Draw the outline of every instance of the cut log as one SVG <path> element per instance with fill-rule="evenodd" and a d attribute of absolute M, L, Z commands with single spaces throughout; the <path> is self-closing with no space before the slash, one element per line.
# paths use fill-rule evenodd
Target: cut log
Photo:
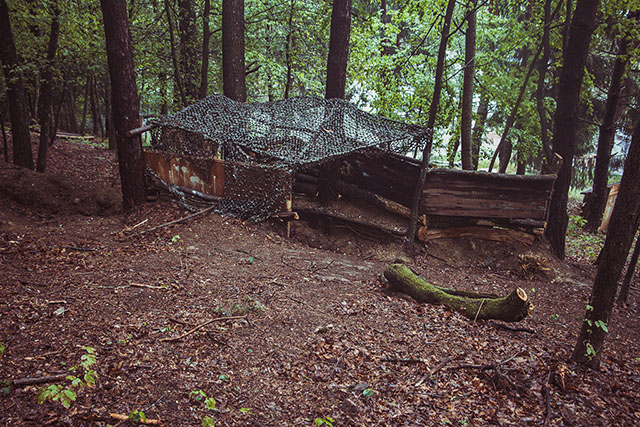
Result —
<path fill-rule="evenodd" d="M 525 319 L 528 315 L 530 304 L 526 293 L 523 289 L 518 287 L 505 297 L 489 298 L 481 296 L 475 297 L 463 297 L 450 294 L 437 287 L 430 284 L 420 277 L 416 275 L 408 268 L 401 264 L 392 264 L 385 270 L 384 275 L 390 283 L 393 289 L 409 295 L 418 301 L 436 304 L 443 304 L 461 313 L 470 319 L 477 320 L 493 319 L 508 322 L 517 322 Z"/>
<path fill-rule="evenodd" d="M 485 240 L 514 243 L 512 242 L 518 242 L 526 246 L 534 244 L 535 236 L 528 233 L 512 230 L 498 228 L 476 227 L 459 227 L 443 229 L 427 229 L 427 227 L 420 227 L 418 234 L 418 238 L 424 242 L 437 239 L 446 238 L 453 238 L 468 237 Z"/>

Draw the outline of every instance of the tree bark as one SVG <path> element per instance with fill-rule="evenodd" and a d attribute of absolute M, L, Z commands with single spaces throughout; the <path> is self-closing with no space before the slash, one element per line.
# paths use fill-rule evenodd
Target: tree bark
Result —
<path fill-rule="evenodd" d="M 164 1 L 170 40 L 171 55 L 173 70 L 175 87 L 178 93 L 173 95 L 178 95 L 180 101 L 183 107 L 187 105 L 187 102 L 182 81 L 181 73 L 178 61 L 178 58 L 175 46 L 174 25 L 172 15 L 171 6 L 169 0 Z"/>
<path fill-rule="evenodd" d="M 179 49 L 180 51 L 180 62 L 181 74 L 183 78 L 183 87 L 187 103 L 191 104 L 199 97 L 197 55 L 197 46 L 195 9 L 191 0 L 178 0 L 178 30 L 180 41 Z"/>
<path fill-rule="evenodd" d="M 384 275 L 390 283 L 393 289 L 407 294 L 420 302 L 445 305 L 470 319 L 477 320 L 493 319 L 508 322 L 517 322 L 525 319 L 528 315 L 530 305 L 526 292 L 521 288 L 517 288 L 505 297 L 490 297 L 485 294 L 475 294 L 471 292 L 465 292 L 461 297 L 457 291 L 438 287 L 428 283 L 405 266 L 401 264 L 392 264 L 384 271 Z"/>
<path fill-rule="evenodd" d="M 208 77 L 209 59 L 210 45 L 211 31 L 209 26 L 210 6 L 210 0 L 205 0 L 203 15 L 203 26 L 202 55 L 201 80 L 199 94 L 199 98 L 203 98 L 206 97 L 208 90 Z"/>
<path fill-rule="evenodd" d="M 17 53 L 11 26 L 8 7 L 5 0 L 0 0 L 0 58 L 7 87 L 7 95 L 11 120 L 11 127 L 13 151 L 13 164 L 31 169 L 34 167 L 29 127 L 29 114 L 26 95 L 20 70 L 20 60 Z"/>
<path fill-rule="evenodd" d="M 83 104 L 83 109 L 82 120 L 80 128 L 80 134 L 83 135 L 85 134 L 86 122 L 88 103 L 90 95 L 89 90 L 90 92 L 91 78 L 91 74 L 88 74 L 86 80 L 85 90 L 85 94 Z"/>
<path fill-rule="evenodd" d="M 476 38 L 476 0 L 470 0 L 469 5 L 470 10 L 467 15 L 467 29 L 465 37 L 465 66 L 463 80 L 462 111 L 461 112 L 461 151 L 462 169 L 467 170 L 473 169 L 472 148 L 472 112 L 474 83 Z"/>
<path fill-rule="evenodd" d="M 618 304 L 622 304 L 627 302 L 628 296 L 630 289 L 630 284 L 634 274 L 640 255 L 640 235 L 636 241 L 635 245 L 630 262 L 625 275 L 618 298 Z"/>
<path fill-rule="evenodd" d="M 286 75 L 285 87 L 284 94 L 284 99 L 289 99 L 292 85 L 292 77 L 293 68 L 292 51 L 295 43 L 294 36 L 294 30 L 293 21 L 295 9 L 296 0 L 291 0 L 290 5 L 288 24 L 288 31 L 285 42 L 285 61 L 287 70 Z"/>
<path fill-rule="evenodd" d="M 334 0 L 332 10 L 330 36 L 327 70 L 325 99 L 338 98 L 344 99 L 345 94 L 346 76 L 346 72 L 348 60 L 351 18 L 351 0 Z"/>
<path fill-rule="evenodd" d="M 440 98 L 440 94 L 442 89 L 446 48 L 449 37 L 449 30 L 455 4 L 455 0 L 449 0 L 444 19 L 440 42 L 435 76 L 434 81 L 434 88 L 432 97 L 427 125 L 426 139 L 420 169 L 420 173 L 413 196 L 411 209 L 412 209 L 407 232 L 407 241 L 411 246 L 415 239 L 417 228 L 417 221 L 422 192 L 425 183 L 433 141 L 433 134 Z"/>
<path fill-rule="evenodd" d="M 545 83 L 547 67 L 551 53 L 550 48 L 551 0 L 545 0 L 544 7 L 543 33 L 542 40 L 542 55 L 539 60 L 537 66 L 538 78 L 536 92 L 536 104 L 539 117 L 541 132 L 541 142 L 543 151 L 542 174 L 546 173 L 548 169 L 547 165 L 551 162 L 553 157 L 550 146 L 548 132 L 549 127 L 546 108 L 544 103 L 545 97 Z"/>
<path fill-rule="evenodd" d="M 246 102 L 245 59 L 244 24 L 244 0 L 222 0 L 222 52 L 223 74 L 223 85 L 224 95 L 231 99 L 240 102 Z"/>
<path fill-rule="evenodd" d="M 118 156 L 123 198 L 123 209 L 127 211 L 138 205 L 143 204 L 146 200 L 146 192 L 144 176 L 144 163 L 141 140 L 140 136 L 127 138 L 126 131 L 140 126 L 139 101 L 136 84 L 131 42 L 127 18 L 126 0 L 101 0 L 101 6 L 103 14 L 109 70 L 111 79 L 112 105 L 118 150 Z"/>
<path fill-rule="evenodd" d="M 564 61 L 560 74 L 558 87 L 557 106 L 554 118 L 555 129 L 552 144 L 554 152 L 561 156 L 563 160 L 554 189 L 550 203 L 548 224 L 545 230 L 545 234 L 555 255 L 562 259 L 565 255 L 565 238 L 568 221 L 567 206 L 575 147 L 576 131 L 578 120 L 577 114 L 580 91 L 584 73 L 584 68 L 590 44 L 591 36 L 596 26 L 596 15 L 600 0 L 578 0 L 571 25 L 567 46 L 563 53 Z"/>
<path fill-rule="evenodd" d="M 474 170 L 478 169 L 479 156 L 480 150 L 484 136 L 486 120 L 488 116 L 488 98 L 486 92 L 482 90 L 478 107 L 476 114 L 476 120 L 472 135 L 472 161 Z"/>
<path fill-rule="evenodd" d="M 585 218 L 587 222 L 585 226 L 586 231 L 595 232 L 600 225 L 606 204 L 610 157 L 615 137 L 617 119 L 618 119 L 623 89 L 623 82 L 629 60 L 627 53 L 627 43 L 624 38 L 619 41 L 619 48 L 613 69 L 611 81 L 608 90 L 604 116 L 599 132 L 595 167 L 593 181 L 592 201 Z"/>
<path fill-rule="evenodd" d="M 39 116 L 40 132 L 39 145 L 37 163 L 37 172 L 45 172 L 46 168 L 47 151 L 51 137 L 52 129 L 53 93 L 53 74 L 59 34 L 59 21 L 60 11 L 57 0 L 52 1 L 53 12 L 50 30 L 50 36 L 48 45 L 46 63 L 42 72 L 40 96 Z"/>
<path fill-rule="evenodd" d="M 576 362 L 584 364 L 594 369 L 598 369 L 601 361 L 609 323 L 617 290 L 618 282 L 637 228 L 640 211 L 640 147 L 640 118 L 636 122 L 626 161 L 617 199 L 613 210 L 604 245 L 600 255 L 592 292 L 580 333 L 572 358 Z"/>

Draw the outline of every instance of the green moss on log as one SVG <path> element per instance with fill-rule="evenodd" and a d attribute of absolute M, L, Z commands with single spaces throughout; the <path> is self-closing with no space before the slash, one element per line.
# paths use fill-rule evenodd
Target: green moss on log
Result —
<path fill-rule="evenodd" d="M 483 320 L 488 319 L 502 320 L 508 322 L 519 322 L 528 316 L 530 306 L 526 292 L 521 288 L 515 288 L 508 296 L 491 298 L 482 293 L 464 292 L 465 296 L 453 295 L 457 291 L 443 288 L 437 287 L 428 283 L 405 266 L 401 264 L 390 264 L 383 274 L 395 290 L 408 294 L 418 301 L 436 304 L 443 304 L 461 313 L 471 319 Z"/>

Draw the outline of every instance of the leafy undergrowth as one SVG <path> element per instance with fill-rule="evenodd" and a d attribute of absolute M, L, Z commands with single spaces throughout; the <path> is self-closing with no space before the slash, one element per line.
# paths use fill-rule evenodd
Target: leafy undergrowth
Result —
<path fill-rule="evenodd" d="M 86 216 L 75 210 L 64 210 L 65 215 L 44 212 L 33 206 L 0 200 L 0 352 L 0 425 L 102 425 L 160 420 L 167 426 L 498 425 L 560 425 L 640 425 L 640 373 L 638 291 L 632 290 L 629 306 L 615 310 L 601 372 L 592 372 L 568 363 L 589 296 L 593 267 L 575 268 L 553 261 L 542 245 L 526 248 L 481 241 L 452 241 L 433 244 L 412 258 L 393 245 L 379 245 L 354 235 L 324 236 L 296 223 L 293 239 L 285 239 L 277 225 L 249 223 L 212 214 L 132 238 L 125 236 L 186 215 L 169 201 L 149 204 L 128 215 Z M 516 286 L 525 289 L 534 306 L 530 316 L 510 331 L 496 322 L 474 322 L 444 308 L 417 302 L 388 290 L 380 275 L 388 263 L 401 259 L 435 285 L 505 294 Z M 52 151 L 52 171 L 94 186 L 94 194 L 113 188 L 113 157 L 95 148 L 57 142 Z M 12 386 L 11 380 L 58 375 L 52 383 Z M 35 186 L 54 175 L 28 175 L 22 177 Z M 88 176 L 88 162 L 101 173 Z M 587 255 L 576 258 L 573 263 L 588 263 Z"/>
<path fill-rule="evenodd" d="M 566 256 L 571 260 L 580 263 L 594 263 L 597 259 L 600 252 L 603 246 L 606 235 L 604 232 L 588 233 L 583 230 L 586 220 L 580 216 L 576 215 L 570 215 L 567 229 L 566 242 Z"/>

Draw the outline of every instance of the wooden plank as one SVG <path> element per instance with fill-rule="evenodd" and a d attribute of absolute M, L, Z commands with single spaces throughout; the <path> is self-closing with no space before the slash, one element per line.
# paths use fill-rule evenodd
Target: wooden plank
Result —
<path fill-rule="evenodd" d="M 511 243 L 518 242 L 524 245 L 528 246 L 532 245 L 535 239 L 534 235 L 528 233 L 517 231 L 497 228 L 475 227 L 459 227 L 443 229 L 429 229 L 426 227 L 420 227 L 418 234 L 418 238 L 425 242 L 438 239 L 447 238 L 475 238 L 477 239 Z"/>
<path fill-rule="evenodd" d="M 224 195 L 224 187 L 225 177 L 223 161 L 209 158 L 204 158 L 186 155 L 176 155 L 149 150 L 144 150 L 144 157 L 146 165 L 153 169 L 156 173 L 163 181 L 188 188 L 206 194 L 220 197 Z"/>

